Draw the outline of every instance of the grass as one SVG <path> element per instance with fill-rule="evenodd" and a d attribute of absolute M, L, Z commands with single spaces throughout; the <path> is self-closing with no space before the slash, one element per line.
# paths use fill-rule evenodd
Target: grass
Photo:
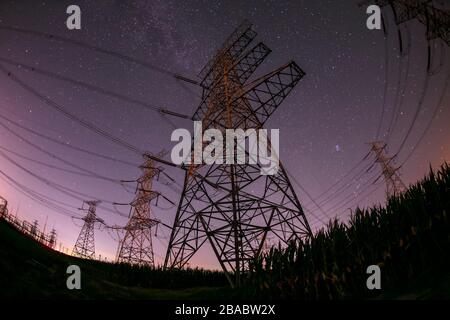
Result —
<path fill-rule="evenodd" d="M 385 207 L 378 206 L 366 209 L 358 209 L 347 224 L 335 221 L 306 241 L 293 242 L 286 248 L 273 248 L 265 255 L 253 263 L 242 287 L 237 290 L 230 289 L 223 273 L 198 269 L 167 271 L 79 259 L 47 249 L 19 232 L 4 221 L 0 221 L 0 298 L 22 297 L 40 299 L 185 299 L 299 299 L 303 300 L 338 299 L 450 299 L 450 167 L 445 163 L 438 172 L 431 171 L 423 180 L 412 186 L 400 196 L 390 198 Z M 382 291 L 369 291 L 366 286 L 366 267 L 373 264 L 380 266 L 382 274 Z M 82 272 L 82 290 L 67 290 L 66 285 L 66 268 L 72 264 L 78 265 Z"/>
<path fill-rule="evenodd" d="M 163 271 L 158 271 L 132 267 L 127 265 L 120 265 L 80 259 L 47 249 L 19 232 L 4 221 L 0 221 L 0 298 L 58 299 L 181 299 L 212 299 L 223 296 L 222 292 L 228 288 L 220 288 L 226 284 L 225 279 L 220 279 L 220 274 L 206 272 L 199 270 L 192 270 L 185 272 L 173 273 L 172 278 L 186 278 L 186 273 L 191 276 L 191 282 L 203 277 L 205 281 L 199 281 L 199 286 L 185 281 L 179 284 L 163 283 L 155 283 L 152 287 L 148 282 L 153 276 L 157 276 Z M 81 267 L 82 290 L 68 290 L 66 286 L 66 268 L 73 263 Z M 131 273 L 136 276 L 133 280 L 125 276 Z M 147 279 L 147 281 L 140 281 L 141 277 Z M 222 282 L 222 286 L 218 285 Z"/>
<path fill-rule="evenodd" d="M 305 299 L 390 298 L 406 296 L 421 298 L 441 298 L 450 299 L 450 282 L 449 278 L 450 258 L 450 167 L 445 163 L 437 173 L 430 170 L 429 175 L 400 195 L 389 199 L 386 207 L 377 206 L 369 209 L 358 209 L 347 224 L 332 220 L 328 226 L 306 241 L 293 242 L 286 248 L 274 248 L 266 255 L 254 263 L 242 292 L 242 296 Z M 370 265 L 378 265 L 381 269 L 383 293 L 368 290 L 365 284 L 367 279 L 366 268 Z"/>

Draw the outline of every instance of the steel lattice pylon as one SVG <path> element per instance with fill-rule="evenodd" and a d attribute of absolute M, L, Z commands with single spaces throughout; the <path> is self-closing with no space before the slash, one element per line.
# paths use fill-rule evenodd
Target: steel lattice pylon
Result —
<path fill-rule="evenodd" d="M 165 268 L 182 268 L 205 242 L 209 243 L 223 270 L 232 285 L 239 285 L 241 275 L 248 267 L 250 262 L 260 254 L 269 235 L 280 242 L 285 244 L 292 240 L 310 236 L 311 230 L 302 208 L 282 164 L 275 175 L 260 175 L 260 164 L 215 164 L 211 165 L 191 165 L 185 176 L 184 186 L 174 223 L 165 260 Z M 304 75 L 295 62 L 291 62 L 249 83 L 246 82 L 271 51 L 265 44 L 259 43 L 251 49 L 243 53 L 256 36 L 249 23 L 245 22 L 235 30 L 215 56 L 199 74 L 203 91 L 202 100 L 193 117 L 194 121 L 202 121 L 203 130 L 214 128 L 223 132 L 227 129 L 260 129 Z"/>
<path fill-rule="evenodd" d="M 84 204 L 88 205 L 87 215 L 81 219 L 85 222 L 84 223 L 81 230 L 74 247 L 73 248 L 72 255 L 77 256 L 88 259 L 95 259 L 95 249 L 94 232 L 95 222 L 102 221 L 96 217 L 96 208 L 100 201 L 84 201 L 82 210 L 84 210 Z"/>
<path fill-rule="evenodd" d="M 48 246 L 52 248 L 55 248 L 56 246 L 57 238 L 57 234 L 55 229 L 53 228 L 50 233 L 49 239 L 48 242 Z"/>
<path fill-rule="evenodd" d="M 371 147 L 371 151 L 375 154 L 376 158 L 376 162 L 380 163 L 382 171 L 386 184 L 386 191 L 387 197 L 398 196 L 402 192 L 406 190 L 406 186 L 401 179 L 398 173 L 398 168 L 393 167 L 391 163 L 393 158 L 386 155 L 385 152 L 386 144 L 382 141 L 374 141 L 369 143 Z"/>
<path fill-rule="evenodd" d="M 137 183 L 136 196 L 131 205 L 132 214 L 125 228 L 126 233 L 122 241 L 120 242 L 117 257 L 117 261 L 126 263 L 150 266 L 154 267 L 154 257 L 152 241 L 152 228 L 156 226 L 160 222 L 152 218 L 150 205 L 153 200 L 158 198 L 159 193 L 152 190 L 152 182 L 155 176 L 159 175 L 161 169 L 154 166 L 154 161 L 149 158 L 144 156 L 145 160 L 144 164 L 140 167 L 143 172 L 142 176 L 138 179 Z"/>

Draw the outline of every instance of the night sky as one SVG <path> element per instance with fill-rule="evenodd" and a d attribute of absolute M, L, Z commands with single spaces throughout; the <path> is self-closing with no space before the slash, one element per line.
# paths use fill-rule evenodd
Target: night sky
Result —
<path fill-rule="evenodd" d="M 424 27 L 415 21 L 401 27 L 407 55 L 400 57 L 397 33 L 390 11 L 386 10 L 389 34 L 386 41 L 382 30 L 367 30 L 365 9 L 357 6 L 358 1 L 313 0 L 285 1 L 198 1 L 150 0 L 124 1 L 120 0 L 82 1 L 2 1 L 0 5 L 0 25 L 53 34 L 126 55 L 147 63 L 148 67 L 70 43 L 0 28 L 0 64 L 29 86 L 86 120 L 144 150 L 156 153 L 162 150 L 171 151 L 170 135 L 174 127 L 192 129 L 192 122 L 183 119 L 163 117 L 155 111 L 19 67 L 16 63 L 28 65 L 184 114 L 192 115 L 200 100 L 201 91 L 198 87 L 174 79 L 169 73 L 178 73 L 193 79 L 231 32 L 246 18 L 258 34 L 254 44 L 261 40 L 273 51 L 255 74 L 262 75 L 293 59 L 307 74 L 266 124 L 267 128 L 280 128 L 280 159 L 297 182 L 293 182 L 314 231 L 335 215 L 345 222 L 354 207 L 383 203 L 385 199 L 385 185 L 382 179 L 373 184 L 381 171 L 370 156 L 362 160 L 369 151 L 368 142 L 375 139 L 381 122 L 379 138 L 387 140 L 389 154 L 398 154 L 395 163 L 402 166 L 400 172 L 405 184 L 413 183 L 426 174 L 430 165 L 435 168 L 450 158 L 450 89 L 442 96 L 450 66 L 448 48 L 440 41 L 433 41 L 432 76 L 427 76 L 427 44 Z M 139 156 L 95 134 L 54 110 L 13 81 L 4 72 L 0 73 L 0 147 L 0 170 L 22 185 L 47 197 L 79 216 L 80 199 L 99 199 L 104 201 L 96 213 L 109 224 L 125 225 L 130 207 L 113 205 L 107 202 L 129 203 L 133 198 L 135 186 L 131 183 L 124 185 L 93 176 L 89 172 L 115 180 L 133 180 L 140 175 L 137 165 L 143 161 Z M 41 227 L 47 222 L 47 231 L 53 227 L 57 230 L 59 243 L 71 250 L 80 229 L 80 221 L 69 217 L 69 212 L 56 212 L 30 199 L 7 183 L 8 179 L 0 175 L 0 195 L 8 199 L 11 211 L 30 221 L 37 219 Z M 184 172 L 164 166 L 165 171 L 178 182 L 170 185 L 164 177 L 155 183 L 155 188 L 177 204 L 180 196 Z M 104 257 L 114 258 L 117 247 L 117 233 L 96 229 L 96 252 Z M 44 139 L 23 128 L 30 129 L 64 143 L 126 161 L 128 165 L 88 155 Z M 66 7 L 71 4 L 78 4 L 82 11 L 82 30 L 68 30 L 66 26 Z M 151 213 L 169 226 L 175 217 L 176 206 L 161 200 Z M 161 226 L 154 241 L 156 262 L 162 263 L 170 231 Z M 206 247 L 191 262 L 191 266 L 218 267 L 212 252 Z M 76 192 L 73 198 L 47 184 L 33 174 Z M 400 149 L 418 107 L 420 109 L 408 138 Z M 345 175 L 341 184 L 322 194 Z M 396 124 L 388 135 L 389 123 L 394 120 Z M 432 119 L 432 123 L 423 139 L 417 144 Z M 386 68 L 388 86 L 384 96 Z M 346 175 L 348 171 L 359 164 L 355 170 Z M 15 121 L 21 128 L 5 119 Z"/>

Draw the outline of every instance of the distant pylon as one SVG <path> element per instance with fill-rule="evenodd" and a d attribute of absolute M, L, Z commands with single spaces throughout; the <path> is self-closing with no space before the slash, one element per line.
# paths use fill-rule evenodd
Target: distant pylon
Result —
<path fill-rule="evenodd" d="M 33 225 L 32 223 L 31 229 L 30 231 L 32 236 L 36 238 L 37 238 L 38 224 L 39 224 L 37 220 L 34 220 Z"/>
<path fill-rule="evenodd" d="M 383 141 L 374 141 L 368 143 L 371 147 L 371 151 L 375 154 L 376 158 L 376 162 L 380 163 L 382 170 L 383 175 L 387 186 L 386 191 L 387 197 L 390 197 L 398 195 L 406 189 L 405 185 L 402 181 L 398 173 L 399 168 L 395 168 L 392 164 L 393 158 L 386 155 L 385 151 L 386 145 Z"/>
<path fill-rule="evenodd" d="M 50 234 L 48 242 L 48 246 L 54 249 L 56 247 L 57 237 L 56 230 L 53 228 L 50 233 Z"/>
<path fill-rule="evenodd" d="M 95 222 L 102 221 L 96 217 L 96 208 L 100 201 L 85 201 L 81 210 L 87 211 L 87 215 L 81 219 L 85 222 L 84 223 L 73 249 L 72 254 L 73 255 L 88 259 L 92 259 L 95 258 L 95 253 L 94 230 Z M 85 204 L 89 206 L 86 210 L 84 207 Z"/>
<path fill-rule="evenodd" d="M 140 167 L 143 172 L 142 176 L 137 181 L 136 196 L 131 205 L 132 214 L 125 228 L 126 233 L 123 239 L 119 244 L 117 262 L 121 262 L 149 266 L 154 266 L 154 255 L 152 243 L 152 228 L 156 226 L 160 222 L 152 217 L 150 204 L 154 199 L 158 199 L 159 193 L 152 190 L 152 184 L 154 177 L 159 175 L 161 169 L 155 166 L 154 161 L 144 155 L 145 161 Z"/>

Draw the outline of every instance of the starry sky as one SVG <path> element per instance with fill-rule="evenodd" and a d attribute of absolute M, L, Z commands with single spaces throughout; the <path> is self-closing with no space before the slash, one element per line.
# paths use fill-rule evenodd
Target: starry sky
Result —
<path fill-rule="evenodd" d="M 170 135 L 174 127 L 192 129 L 191 121 L 161 115 L 153 110 L 131 102 L 131 98 L 191 116 L 199 103 L 201 92 L 197 86 L 174 79 L 173 72 L 193 79 L 231 32 L 245 19 L 250 21 L 258 35 L 254 43 L 261 40 L 273 51 L 256 72 L 256 76 L 264 74 L 293 59 L 307 74 L 266 124 L 267 128 L 280 128 L 280 158 L 289 173 L 312 228 L 316 230 L 334 216 L 345 222 L 355 207 L 383 203 L 385 199 L 385 184 L 379 176 L 381 172 L 366 143 L 378 139 L 387 140 L 387 154 L 396 155 L 395 162 L 406 185 L 413 183 L 426 174 L 430 165 L 435 168 L 450 158 L 450 90 L 445 91 L 450 67 L 448 48 L 440 41 L 432 41 L 431 75 L 427 73 L 427 44 L 424 26 L 415 21 L 399 27 L 394 24 L 391 11 L 385 9 L 387 36 L 380 30 L 367 30 L 365 9 L 357 6 L 358 1 L 299 0 L 295 1 L 176 1 L 172 0 L 14 1 L 2 0 L 0 6 L 0 65 L 3 69 L 0 76 L 0 170 L 14 181 L 67 210 L 53 210 L 29 198 L 2 173 L 0 179 L 0 195 L 8 199 L 11 211 L 30 221 L 38 219 L 40 227 L 57 229 L 59 246 L 71 249 L 80 229 L 81 221 L 69 215 L 80 216 L 81 199 L 98 199 L 103 201 L 96 213 L 110 225 L 125 225 L 130 207 L 111 204 L 128 203 L 133 199 L 135 185 L 116 181 L 137 179 L 142 158 L 122 147 L 95 134 L 59 113 L 12 80 L 6 70 L 35 90 L 80 117 L 140 148 L 155 153 L 171 149 Z M 184 173 L 177 169 L 164 166 L 164 171 L 177 182 L 162 178 L 154 184 L 155 188 L 177 204 L 180 196 Z M 116 255 L 118 234 L 104 229 L 96 230 L 96 253 L 111 259 Z M 169 225 L 173 223 L 177 207 L 163 200 L 151 209 L 154 216 Z M 68 30 L 66 26 L 66 7 L 72 4 L 80 5 L 82 15 L 82 30 Z M 156 263 L 162 263 L 170 231 L 162 225 L 154 241 Z M 207 247 L 191 260 L 191 266 L 219 268 L 212 253 Z M 62 76 L 130 98 L 118 99 L 72 82 L 62 81 Z M 75 45 L 77 41 L 134 58 L 138 63 L 83 46 Z M 70 39 L 66 41 L 14 30 L 9 27 L 36 31 Z M 63 144 L 113 157 L 123 162 L 116 162 L 78 151 Z M 402 30 L 403 52 L 398 48 L 397 28 Z M 44 139 L 42 134 L 56 141 Z"/>

